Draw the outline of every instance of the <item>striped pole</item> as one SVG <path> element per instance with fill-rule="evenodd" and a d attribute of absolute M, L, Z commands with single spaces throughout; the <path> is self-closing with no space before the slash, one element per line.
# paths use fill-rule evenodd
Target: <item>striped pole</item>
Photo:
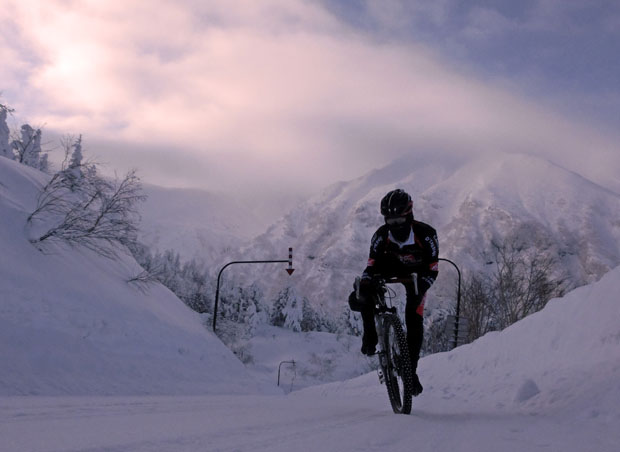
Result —
<path fill-rule="evenodd" d="M 293 249 L 291 246 L 289 249 L 289 261 L 288 259 L 289 266 L 287 270 L 286 270 L 290 276 L 294 271 L 294 270 L 292 266 L 293 254 Z"/>

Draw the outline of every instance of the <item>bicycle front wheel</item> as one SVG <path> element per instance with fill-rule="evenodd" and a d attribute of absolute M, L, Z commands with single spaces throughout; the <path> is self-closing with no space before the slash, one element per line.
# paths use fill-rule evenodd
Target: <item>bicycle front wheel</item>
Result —
<path fill-rule="evenodd" d="M 383 341 L 385 348 L 385 380 L 388 394 L 394 413 L 401 414 L 407 414 L 411 413 L 413 385 L 413 373 L 411 367 L 410 355 L 407 344 L 406 337 L 399 319 L 396 315 L 385 315 L 383 319 L 384 323 L 383 334 L 384 334 Z"/>

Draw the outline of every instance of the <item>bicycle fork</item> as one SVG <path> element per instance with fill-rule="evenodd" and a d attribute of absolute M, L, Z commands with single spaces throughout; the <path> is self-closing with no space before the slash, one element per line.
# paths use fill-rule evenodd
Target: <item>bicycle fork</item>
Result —
<path fill-rule="evenodd" d="M 384 350 L 381 350 L 378 354 L 379 362 L 379 366 L 377 369 L 377 373 L 379 378 L 380 384 L 384 384 L 385 382 L 385 370 L 387 367 L 387 361 L 386 354 Z"/>
<path fill-rule="evenodd" d="M 382 320 L 380 316 L 376 316 L 376 329 L 379 341 L 379 350 L 377 354 L 379 361 L 379 365 L 377 369 L 378 377 L 381 385 L 385 383 L 385 376 L 384 369 L 386 369 L 387 363 L 386 353 L 384 339 L 383 328 L 383 324 Z"/>

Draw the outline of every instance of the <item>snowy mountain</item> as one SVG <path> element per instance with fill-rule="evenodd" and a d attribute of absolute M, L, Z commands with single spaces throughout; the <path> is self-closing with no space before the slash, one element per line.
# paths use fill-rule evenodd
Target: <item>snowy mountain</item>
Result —
<path fill-rule="evenodd" d="M 241 251 L 236 257 L 253 258 L 283 258 L 289 245 L 293 247 L 295 272 L 290 278 L 281 270 L 255 266 L 230 276 L 240 285 L 256 281 L 273 290 L 291 285 L 323 311 L 337 313 L 342 309 L 354 279 L 364 268 L 371 236 L 382 221 L 378 208 L 380 199 L 390 190 L 400 186 L 413 195 L 415 217 L 432 225 L 438 230 L 441 256 L 453 260 L 467 273 L 485 271 L 491 241 L 513 238 L 522 241 L 530 252 L 555 258 L 559 265 L 555 268 L 569 281 L 569 288 L 595 281 L 620 263 L 620 195 L 546 160 L 527 155 L 494 153 L 471 161 L 450 160 L 432 155 L 414 155 L 396 161 L 355 180 L 334 185 L 320 195 L 297 207 Z M 441 263 L 439 280 L 429 299 L 430 306 L 443 300 L 454 300 L 456 273 L 448 264 Z"/>
<path fill-rule="evenodd" d="M 244 393 L 258 391 L 259 383 L 248 375 L 243 365 L 216 337 L 205 329 L 199 317 L 163 286 L 153 283 L 147 289 L 126 282 L 142 270 L 130 256 L 120 256 L 115 260 L 104 258 L 88 250 L 58 244 L 46 247 L 43 254 L 28 241 L 26 218 L 34 208 L 38 190 L 49 176 L 5 158 L 0 158 L 0 248 L 2 252 L 0 263 L 0 362 L 0 395 L 206 394 L 227 392 Z"/>
<path fill-rule="evenodd" d="M 140 240 L 152 250 L 162 252 L 170 249 L 180 254 L 184 260 L 196 259 L 201 262 L 210 262 L 218 256 L 232 248 L 238 248 L 261 230 L 263 226 L 249 209 L 231 196 L 213 193 L 204 190 L 164 188 L 153 185 L 144 185 L 144 191 L 148 199 L 140 205 L 140 213 L 142 218 Z"/>
<path fill-rule="evenodd" d="M 183 261 L 194 259 L 209 264 L 246 244 L 251 239 L 264 232 L 273 221 L 288 210 L 286 206 L 297 204 L 297 197 L 283 193 L 276 199 L 267 200 L 225 192 L 213 192 L 197 189 L 166 188 L 146 183 L 143 188 L 148 199 L 138 207 L 142 218 L 139 240 L 153 251 L 173 250 L 180 255 Z"/>

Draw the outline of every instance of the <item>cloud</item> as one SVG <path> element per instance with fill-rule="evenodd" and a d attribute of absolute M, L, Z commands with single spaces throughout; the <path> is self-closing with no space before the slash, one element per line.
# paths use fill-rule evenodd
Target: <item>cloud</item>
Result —
<path fill-rule="evenodd" d="M 166 178 L 166 156 L 189 167 L 184 175 L 182 165 L 168 182 L 187 185 L 269 185 L 274 179 L 294 182 L 307 190 L 335 180 L 351 178 L 415 148 L 476 152 L 497 149 L 547 153 L 576 165 L 586 148 L 616 149 L 612 138 L 591 129 L 472 73 L 461 73 L 426 46 L 392 39 L 379 39 L 342 22 L 318 3 L 292 0 L 244 1 L 128 1 L 84 2 L 59 0 L 43 2 L 9 1 L 10 7 L 0 17 L 0 26 L 10 25 L 15 32 L 3 35 L 3 46 L 18 50 L 0 55 L 14 64 L 8 74 L 10 93 L 29 93 L 12 103 L 34 123 L 44 123 L 58 130 L 84 134 L 86 142 L 102 143 L 116 162 L 123 162 L 122 151 L 111 152 L 109 144 L 144 157 L 142 163 L 158 167 L 148 172 Z M 478 29 L 499 31 L 505 25 L 497 14 L 479 13 L 475 16 Z M 446 20 L 445 4 L 423 12 L 439 23 Z M 399 17 L 397 4 L 381 19 L 388 23 Z M 220 170 L 195 171 L 196 167 Z M 18 83 L 16 73 L 26 78 Z"/>

